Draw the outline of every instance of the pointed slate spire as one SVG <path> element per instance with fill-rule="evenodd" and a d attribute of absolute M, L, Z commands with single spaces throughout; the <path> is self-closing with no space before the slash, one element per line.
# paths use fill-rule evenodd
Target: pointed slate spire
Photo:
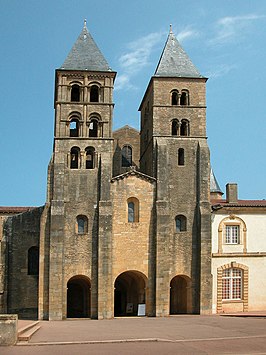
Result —
<path fill-rule="evenodd" d="M 215 176 L 212 168 L 211 167 L 210 178 L 210 192 L 212 193 L 216 193 L 223 194 L 223 192 L 222 192 L 217 180 Z"/>
<path fill-rule="evenodd" d="M 170 24 L 170 31 L 163 51 L 157 67 L 155 72 L 155 76 L 164 77 L 182 77 L 203 78 L 186 53 L 183 49 L 174 35 L 172 31 L 172 27 Z"/>
<path fill-rule="evenodd" d="M 77 39 L 63 64 L 60 69 L 75 70 L 103 71 L 111 71 L 109 65 L 88 31 L 86 24 L 86 20 L 84 20 L 84 26 L 81 33 Z"/>

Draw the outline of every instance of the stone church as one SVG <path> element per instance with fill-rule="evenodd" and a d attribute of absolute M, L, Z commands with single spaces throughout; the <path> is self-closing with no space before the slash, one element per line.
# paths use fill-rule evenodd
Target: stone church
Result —
<path fill-rule="evenodd" d="M 129 126 L 125 126 L 113 132 L 112 125 L 114 105 L 113 94 L 116 72 L 112 70 L 85 26 L 62 66 L 55 71 L 55 96 L 54 103 L 55 115 L 53 152 L 48 169 L 46 205 L 36 208 L 6 208 L 1 210 L 0 289 L 0 313 L 18 313 L 20 317 L 59 320 L 67 318 L 88 318 L 100 319 L 136 315 L 159 316 L 182 313 L 209 314 L 212 310 L 211 232 L 210 175 L 215 193 L 219 185 L 210 171 L 210 157 L 206 134 L 206 100 L 205 89 L 207 78 L 201 75 L 175 37 L 171 28 L 154 74 L 150 79 L 140 106 L 140 132 Z"/>

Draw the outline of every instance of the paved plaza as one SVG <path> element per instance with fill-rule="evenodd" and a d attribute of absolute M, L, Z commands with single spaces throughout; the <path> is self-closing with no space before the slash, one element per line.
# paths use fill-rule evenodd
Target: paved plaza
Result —
<path fill-rule="evenodd" d="M 111 320 L 88 320 L 42 321 L 40 330 L 34 334 L 28 344 L 0 348 L 0 354 L 60 354 L 139 354 L 259 354 L 266 354 L 266 317 L 257 315 L 252 317 L 209 316 L 182 315 L 165 318 L 118 318 Z"/>

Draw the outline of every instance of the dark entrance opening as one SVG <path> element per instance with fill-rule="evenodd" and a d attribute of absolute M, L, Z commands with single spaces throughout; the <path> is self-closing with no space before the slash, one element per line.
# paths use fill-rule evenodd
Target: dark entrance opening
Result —
<path fill-rule="evenodd" d="M 90 281 L 87 277 L 78 275 L 80 276 L 75 276 L 70 279 L 67 284 L 67 318 L 89 318 L 91 313 L 90 307 L 91 297 L 91 286 Z"/>
<path fill-rule="evenodd" d="M 185 276 L 176 276 L 171 280 L 170 285 L 170 314 L 184 314 L 191 313 L 191 281 L 189 277 Z"/>
<path fill-rule="evenodd" d="M 118 276 L 115 282 L 114 303 L 114 316 L 136 316 L 138 313 L 138 304 L 146 304 L 146 277 L 141 273 L 137 271 L 128 271 L 123 273 Z"/>

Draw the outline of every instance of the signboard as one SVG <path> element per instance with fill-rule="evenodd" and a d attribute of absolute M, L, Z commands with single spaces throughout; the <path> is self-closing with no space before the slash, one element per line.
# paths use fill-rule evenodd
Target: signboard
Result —
<path fill-rule="evenodd" d="M 138 311 L 137 315 L 140 316 L 145 316 L 146 314 L 146 305 L 144 304 L 138 304 Z"/>

